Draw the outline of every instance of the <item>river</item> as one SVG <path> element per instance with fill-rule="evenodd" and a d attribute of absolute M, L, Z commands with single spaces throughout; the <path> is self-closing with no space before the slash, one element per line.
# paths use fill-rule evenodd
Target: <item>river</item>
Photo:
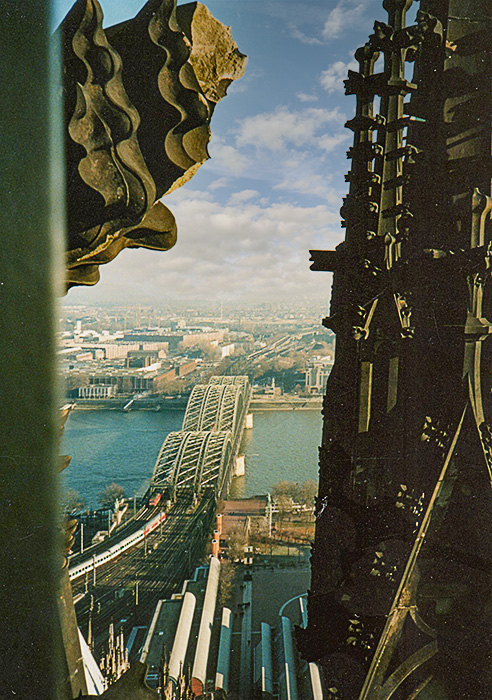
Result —
<path fill-rule="evenodd" d="M 79 410 L 74 409 L 67 420 L 60 452 L 73 456 L 71 463 L 64 474 L 64 485 L 78 492 L 88 507 L 97 507 L 99 495 L 107 484 L 115 482 L 123 486 L 126 496 L 132 496 L 148 483 L 161 445 L 169 432 L 181 429 L 184 410 L 142 411 Z M 322 416 L 318 411 L 253 411 L 253 429 L 244 432 L 241 452 L 245 454 L 246 475 L 234 480 L 231 495 L 245 497 L 268 492 L 275 482 L 282 480 L 301 482 L 311 479 L 317 480 L 318 466 L 318 448 L 321 438 Z"/>
<path fill-rule="evenodd" d="M 312 410 L 299 411 L 286 410 L 284 411 L 263 411 L 253 412 L 253 429 L 244 431 L 241 451 L 245 454 L 246 470 L 245 476 L 234 479 L 231 495 L 246 497 L 268 492 L 277 481 L 286 480 L 300 483 L 312 479 L 318 481 L 318 446 L 321 440 L 322 417 L 320 412 Z"/>

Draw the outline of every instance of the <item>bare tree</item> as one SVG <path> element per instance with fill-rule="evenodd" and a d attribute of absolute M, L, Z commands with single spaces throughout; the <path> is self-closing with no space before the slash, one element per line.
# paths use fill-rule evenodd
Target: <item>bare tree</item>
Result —
<path fill-rule="evenodd" d="M 272 489 L 272 495 L 279 512 L 279 523 L 282 523 L 286 515 L 292 512 L 295 503 L 312 509 L 317 491 L 317 483 L 313 480 L 309 480 L 301 484 L 292 482 L 284 481 L 277 482 Z"/>
<path fill-rule="evenodd" d="M 113 508 L 115 504 L 116 500 L 121 499 L 124 494 L 124 490 L 122 486 L 114 482 L 107 485 L 99 495 L 99 502 L 103 508 Z"/>
<path fill-rule="evenodd" d="M 282 497 L 293 498 L 294 492 L 297 485 L 292 482 L 285 480 L 274 483 L 272 490 L 272 495 L 275 500 L 282 498 Z"/>
<path fill-rule="evenodd" d="M 236 560 L 242 560 L 244 557 L 244 548 L 248 541 L 248 536 L 245 528 L 241 526 L 234 526 L 227 532 L 227 550 L 229 558 L 233 561 Z"/>
<path fill-rule="evenodd" d="M 308 480 L 301 485 L 298 490 L 299 496 L 299 500 L 298 502 L 313 510 L 311 511 L 314 516 L 314 506 L 315 498 L 317 494 L 318 490 L 318 484 L 313 480 Z M 309 513 L 308 518 L 309 520 Z"/>
<path fill-rule="evenodd" d="M 318 490 L 318 484 L 313 480 L 308 480 L 299 486 L 298 492 L 299 500 L 298 502 L 305 505 L 309 507 L 313 507 L 315 498 Z"/>
<path fill-rule="evenodd" d="M 62 501 L 62 506 L 64 514 L 70 515 L 79 512 L 84 508 L 86 504 L 84 500 L 76 490 L 70 488 L 64 490 Z"/>

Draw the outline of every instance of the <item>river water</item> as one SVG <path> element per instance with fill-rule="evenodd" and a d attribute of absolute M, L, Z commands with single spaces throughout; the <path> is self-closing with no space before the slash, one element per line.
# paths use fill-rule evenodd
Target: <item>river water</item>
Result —
<path fill-rule="evenodd" d="M 107 484 L 115 482 L 124 487 L 126 497 L 132 496 L 148 483 L 161 445 L 170 431 L 181 430 L 184 410 L 143 411 L 75 410 L 69 416 L 62 441 L 61 452 L 72 456 L 72 461 L 64 474 L 64 484 L 79 493 L 88 507 L 97 507 L 99 495 Z M 322 415 L 314 410 L 298 411 L 253 411 L 253 429 L 244 432 L 241 452 L 245 454 L 246 475 L 233 480 L 231 495 L 245 497 L 268 492 L 275 482 L 282 480 L 301 482 L 311 479 L 317 480 L 318 448 L 321 438 Z"/>
<path fill-rule="evenodd" d="M 268 492 L 277 481 L 286 480 L 300 483 L 312 479 L 318 481 L 318 446 L 321 440 L 322 417 L 320 412 L 313 410 L 297 411 L 263 411 L 253 412 L 253 429 L 244 431 L 241 451 L 245 454 L 246 468 L 245 476 L 234 479 L 231 495 L 246 497 Z"/>

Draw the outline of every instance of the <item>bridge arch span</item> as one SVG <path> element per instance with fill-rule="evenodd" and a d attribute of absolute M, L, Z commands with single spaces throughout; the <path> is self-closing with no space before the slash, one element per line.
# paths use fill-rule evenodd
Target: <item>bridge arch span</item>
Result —
<path fill-rule="evenodd" d="M 198 495 L 205 489 L 213 490 L 215 495 L 220 495 L 224 486 L 233 449 L 233 437 L 231 431 L 182 431 L 169 433 L 162 447 L 155 467 L 151 485 L 152 490 L 164 490 L 173 499 L 186 492 Z"/>
<path fill-rule="evenodd" d="M 219 430 L 217 431 L 230 430 L 235 434 L 248 396 L 249 388 L 249 381 L 247 377 L 212 377 L 208 385 L 196 385 L 191 393 L 183 422 L 183 430 L 192 431 Z"/>
<path fill-rule="evenodd" d="M 244 419 L 250 399 L 250 388 L 248 376 L 219 376 L 211 378 L 209 384 L 196 385 L 190 396 L 184 418 L 182 430 L 171 432 L 163 443 L 156 462 L 150 486 L 150 492 L 160 491 L 173 500 L 181 495 L 198 496 L 206 490 L 218 497 L 227 491 L 232 472 L 233 463 L 240 444 Z"/>

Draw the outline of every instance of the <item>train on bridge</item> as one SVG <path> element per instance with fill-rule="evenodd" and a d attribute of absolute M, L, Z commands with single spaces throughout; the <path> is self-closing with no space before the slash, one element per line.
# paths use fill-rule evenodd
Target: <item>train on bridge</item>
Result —
<path fill-rule="evenodd" d="M 232 465 L 238 452 L 252 391 L 247 376 L 213 376 L 207 385 L 196 385 L 190 397 L 184 418 L 182 431 L 171 432 L 164 441 L 156 462 L 150 487 L 146 496 L 147 507 L 134 519 L 121 529 L 117 535 L 69 558 L 69 578 L 72 580 L 110 561 L 141 541 L 166 519 L 166 511 L 175 500 L 183 502 L 208 497 L 213 499 L 227 493 L 232 475 Z"/>

